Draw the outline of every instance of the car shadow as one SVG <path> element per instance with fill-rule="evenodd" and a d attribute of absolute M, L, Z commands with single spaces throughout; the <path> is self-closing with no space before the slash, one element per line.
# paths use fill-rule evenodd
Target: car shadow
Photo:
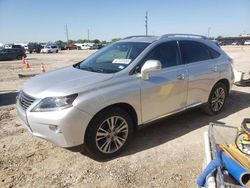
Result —
<path fill-rule="evenodd" d="M 0 91 L 0 106 L 4 106 L 8 105 L 15 104 L 16 100 L 16 95 L 17 97 L 18 92 L 14 91 L 10 91 L 12 92 L 8 92 L 2 93 Z"/>
<path fill-rule="evenodd" d="M 227 100 L 223 110 L 220 114 L 213 116 L 209 116 L 201 111 L 199 107 L 185 112 L 183 112 L 157 122 L 140 130 L 135 132 L 134 136 L 126 149 L 121 154 L 116 157 L 110 159 L 104 160 L 99 160 L 88 155 L 86 151 L 82 153 L 95 160 L 104 162 L 105 161 L 113 160 L 113 159 L 137 153 L 160 145 L 177 138 L 182 136 L 202 127 L 207 126 L 211 122 L 218 122 L 219 120 L 239 111 L 249 107 L 250 105 L 250 94 L 248 93 L 233 90 L 230 96 Z"/>
<path fill-rule="evenodd" d="M 31 58 L 27 57 L 26 60 L 37 60 L 39 58 Z"/>

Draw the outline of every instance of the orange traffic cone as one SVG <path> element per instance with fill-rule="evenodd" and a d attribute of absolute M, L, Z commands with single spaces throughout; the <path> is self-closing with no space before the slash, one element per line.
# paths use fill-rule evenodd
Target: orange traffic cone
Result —
<path fill-rule="evenodd" d="M 28 62 L 28 61 L 25 57 L 24 60 L 26 65 Z"/>
<path fill-rule="evenodd" d="M 45 68 L 43 64 L 41 64 L 40 72 L 42 73 L 46 72 Z"/>
<path fill-rule="evenodd" d="M 30 64 L 26 61 L 26 65 L 25 63 L 26 67 L 26 69 L 29 69 L 30 68 Z"/>
<path fill-rule="evenodd" d="M 25 64 L 25 58 L 23 56 L 22 59 L 21 63 L 24 64 Z"/>

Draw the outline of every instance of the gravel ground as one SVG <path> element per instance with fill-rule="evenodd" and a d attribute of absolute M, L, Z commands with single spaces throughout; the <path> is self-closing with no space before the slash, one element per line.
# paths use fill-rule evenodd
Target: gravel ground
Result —
<path fill-rule="evenodd" d="M 171 187 L 195 187 L 197 178 L 200 173 L 202 168 L 204 155 L 203 144 L 203 132 L 207 130 L 209 122 L 219 121 L 227 123 L 234 126 L 239 126 L 244 117 L 249 117 L 250 107 L 250 88 L 234 87 L 231 95 L 227 102 L 224 110 L 221 114 L 211 117 L 204 114 L 198 109 L 192 110 L 162 121 L 138 131 L 126 150 L 119 157 L 103 162 L 99 162 L 92 159 L 84 153 L 78 153 L 69 151 L 58 147 L 44 140 L 32 136 L 26 129 L 23 123 L 18 117 L 14 105 L 16 93 L 27 79 L 19 79 L 17 74 L 28 74 L 39 73 L 42 62 L 47 70 L 51 70 L 78 62 L 93 53 L 93 51 L 85 51 L 63 51 L 56 54 L 28 54 L 28 61 L 32 67 L 28 70 L 25 69 L 23 64 L 19 61 L 4 61 L 0 62 L 0 174 L 0 187 Z M 223 49 L 235 60 L 235 67 L 240 70 L 248 73 L 250 69 L 250 47 L 227 46 Z"/>

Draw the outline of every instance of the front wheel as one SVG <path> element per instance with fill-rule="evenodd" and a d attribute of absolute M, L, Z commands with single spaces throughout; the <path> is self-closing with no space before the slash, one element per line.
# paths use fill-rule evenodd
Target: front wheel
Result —
<path fill-rule="evenodd" d="M 227 91 L 226 87 L 223 83 L 219 82 L 213 88 L 210 94 L 207 104 L 203 108 L 206 113 L 210 115 L 215 115 L 219 113 L 222 109 L 225 103 L 225 102 L 227 95 Z"/>
<path fill-rule="evenodd" d="M 92 156 L 103 159 L 113 157 L 118 155 L 122 151 L 123 151 L 126 146 L 131 138 L 133 131 L 133 122 L 130 116 L 127 112 L 122 109 L 118 108 L 112 108 L 114 109 L 109 109 L 99 113 L 90 123 L 86 132 L 85 139 L 86 148 Z"/>

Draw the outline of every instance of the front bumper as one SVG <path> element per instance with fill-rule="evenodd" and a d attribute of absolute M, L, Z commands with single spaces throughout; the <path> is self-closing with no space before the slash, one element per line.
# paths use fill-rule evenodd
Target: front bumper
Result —
<path fill-rule="evenodd" d="M 26 126 L 31 133 L 36 136 L 50 141 L 61 147 L 67 148 L 76 146 L 80 145 L 84 143 L 84 135 L 88 124 L 92 117 L 92 116 L 74 107 L 71 107 L 63 110 L 50 112 L 31 112 L 30 109 L 35 105 L 31 105 L 25 112 L 17 100 L 16 108 L 19 115 L 21 119 L 25 122 Z"/>

